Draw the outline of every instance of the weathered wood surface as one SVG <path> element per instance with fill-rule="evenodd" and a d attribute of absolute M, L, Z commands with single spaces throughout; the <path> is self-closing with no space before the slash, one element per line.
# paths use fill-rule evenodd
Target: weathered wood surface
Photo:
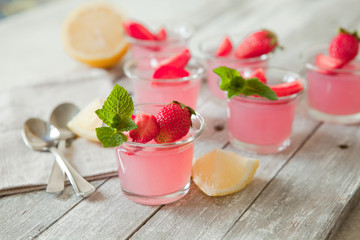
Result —
<path fill-rule="evenodd" d="M 0 239 L 124 239 L 128 238 L 141 239 L 234 239 L 355 239 L 360 238 L 360 207 L 357 203 L 360 197 L 360 134 L 359 125 L 347 126 L 324 124 L 310 119 L 307 114 L 305 97 L 301 100 L 296 114 L 291 147 L 278 155 L 259 156 L 235 150 L 228 143 L 227 137 L 225 104 L 212 98 L 204 84 L 200 95 L 198 111 L 204 115 L 208 128 L 196 145 L 195 157 L 216 148 L 226 148 L 248 156 L 254 156 L 260 158 L 260 165 L 252 183 L 241 192 L 227 196 L 214 198 L 204 195 L 193 183 L 188 195 L 176 203 L 157 207 L 139 205 L 128 200 L 121 194 L 118 178 L 93 181 L 98 191 L 87 199 L 77 198 L 69 185 L 61 195 L 51 195 L 43 191 L 0 197 Z M 277 32 L 285 50 L 277 53 L 271 63 L 299 71 L 303 68 L 299 57 L 301 50 L 313 43 L 327 42 L 339 25 L 355 29 L 359 27 L 360 17 L 356 10 L 360 6 L 357 0 L 285 1 L 270 2 L 258 0 L 250 1 L 217 1 L 213 0 L 193 1 L 134 1 L 128 0 L 121 3 L 130 16 L 157 25 L 165 20 L 191 22 L 197 31 L 190 45 L 193 52 L 198 53 L 196 48 L 201 39 L 221 33 L 246 33 L 259 28 L 268 28 Z M 83 1 L 68 1 L 56 2 L 0 22 L 0 80 L 3 86 L 0 90 L 1 98 L 4 92 L 19 86 L 40 86 L 38 102 L 46 95 L 46 85 L 62 88 L 71 87 L 74 92 L 81 89 L 81 82 L 90 77 L 97 79 L 105 75 L 132 89 L 123 77 L 119 67 L 108 72 L 85 67 L 70 59 L 62 49 L 59 34 L 60 25 L 68 11 Z M 5 134 L 11 131 L 19 131 L 21 120 L 12 124 L 0 123 L 0 133 Z M 86 99 L 92 100 L 96 91 L 73 100 L 85 103 Z M 37 114 L 44 115 L 51 109 L 39 108 Z M 8 109 L 2 103 L 0 109 Z M 20 110 L 21 101 L 16 101 Z M 224 127 L 221 131 L 218 126 Z"/>

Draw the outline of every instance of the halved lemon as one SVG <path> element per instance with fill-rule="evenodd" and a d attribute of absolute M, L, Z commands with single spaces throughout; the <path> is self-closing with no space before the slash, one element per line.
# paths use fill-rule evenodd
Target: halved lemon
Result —
<path fill-rule="evenodd" d="M 123 23 L 126 19 L 125 14 L 118 8 L 110 4 L 97 2 L 98 3 L 89 3 L 82 5 L 69 14 L 69 16 L 65 19 L 62 31 L 62 38 L 64 46 L 69 55 L 78 60 L 93 67 L 100 67 L 105 68 L 113 66 L 124 56 L 130 44 L 125 41 L 124 36 Z"/>
<path fill-rule="evenodd" d="M 233 152 L 220 149 L 215 149 L 212 151 L 205 154 L 194 161 L 192 169 L 192 178 L 196 185 L 206 194 L 210 196 L 221 196 L 230 194 L 239 191 L 248 185 L 251 181 L 258 167 L 259 163 L 258 159 L 243 157 Z"/>
<path fill-rule="evenodd" d="M 96 115 L 95 111 L 98 109 L 102 108 L 103 104 L 104 104 L 104 100 L 100 98 L 96 98 L 87 106 L 83 109 L 68 122 L 67 127 L 78 136 L 85 138 L 89 140 L 99 142 L 99 141 L 96 136 L 96 128 L 102 126 L 102 120 Z"/>

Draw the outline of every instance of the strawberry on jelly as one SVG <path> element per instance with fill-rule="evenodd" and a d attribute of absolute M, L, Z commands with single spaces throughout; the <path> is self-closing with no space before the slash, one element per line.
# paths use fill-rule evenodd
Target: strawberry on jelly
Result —
<path fill-rule="evenodd" d="M 167 37 L 167 33 L 165 28 L 161 28 L 158 32 L 155 37 L 156 37 L 157 40 L 165 40 Z"/>
<path fill-rule="evenodd" d="M 170 58 L 163 60 L 159 62 L 159 67 L 162 66 L 169 66 L 181 69 L 185 68 L 185 67 L 190 59 L 191 58 L 191 54 L 189 50 L 188 49 L 184 49 L 184 50 Z"/>
<path fill-rule="evenodd" d="M 320 67 L 330 69 L 338 69 L 342 67 L 346 64 L 346 61 L 345 61 L 341 59 L 329 56 L 324 55 L 322 54 L 318 54 L 315 59 L 315 64 Z"/>
<path fill-rule="evenodd" d="M 152 114 L 148 114 L 140 112 L 135 116 L 134 120 L 135 124 L 136 122 L 137 128 L 130 131 L 129 134 L 132 139 L 132 141 L 142 143 L 146 143 L 150 141 L 155 138 L 158 134 L 160 130 L 160 126 L 156 119 Z"/>
<path fill-rule="evenodd" d="M 156 38 L 146 27 L 139 23 L 131 21 L 127 21 L 123 23 L 123 25 L 125 30 L 128 35 L 134 38 L 144 40 L 156 40 Z"/>
<path fill-rule="evenodd" d="M 231 52 L 233 47 L 231 41 L 228 36 L 225 36 L 221 43 L 220 44 L 215 54 L 218 57 L 222 57 L 226 56 Z"/>
<path fill-rule="evenodd" d="M 279 97 L 287 96 L 295 94 L 303 90 L 304 87 L 303 86 L 298 80 L 295 80 L 295 81 L 283 83 L 275 85 L 269 86 L 277 95 Z"/>
<path fill-rule="evenodd" d="M 163 65 L 165 66 L 160 66 L 160 67 L 156 69 L 153 75 L 153 79 L 170 79 L 181 78 L 186 77 L 190 75 L 189 72 L 184 69 L 178 68 L 173 66 Z"/>
<path fill-rule="evenodd" d="M 260 81 L 264 83 L 265 85 L 267 82 L 267 81 L 264 71 L 261 69 L 257 69 L 257 70 L 253 72 L 251 76 L 248 78 L 258 78 L 259 80 Z"/>

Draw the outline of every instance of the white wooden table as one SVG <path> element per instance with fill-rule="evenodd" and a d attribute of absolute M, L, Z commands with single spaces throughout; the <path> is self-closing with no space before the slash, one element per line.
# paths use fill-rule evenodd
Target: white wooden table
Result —
<path fill-rule="evenodd" d="M 215 148 L 223 148 L 236 151 L 240 154 L 259 157 L 260 165 L 252 183 L 242 191 L 225 197 L 207 197 L 193 183 L 189 194 L 178 202 L 164 206 L 153 207 L 136 204 L 125 198 L 121 192 L 118 177 L 92 181 L 98 190 L 89 198 L 83 199 L 76 197 L 70 185 L 59 195 L 48 194 L 43 190 L 0 197 L 0 239 L 159 239 L 338 239 L 360 239 L 360 125 L 345 126 L 321 123 L 311 119 L 307 114 L 305 97 L 301 100 L 295 119 L 291 148 L 276 155 L 258 156 L 235 150 L 227 143 L 225 105 L 213 99 L 204 84 L 199 101 L 198 110 L 206 119 L 208 128 L 205 134 L 196 144 L 195 156 L 198 156 Z M 267 28 L 276 32 L 285 50 L 277 52 L 271 65 L 280 65 L 296 71 L 304 70 L 299 55 L 304 48 L 314 43 L 327 42 L 339 26 L 360 30 L 360 4 L 359 0 L 277 1 L 232 1 L 198 0 L 166 1 L 124 0 L 119 3 L 133 17 L 154 25 L 165 21 L 188 22 L 195 27 L 196 33 L 191 42 L 191 49 L 195 55 L 198 43 L 206 36 L 227 33 L 247 33 L 260 28 Z M 130 89 L 129 81 L 124 80 L 118 68 L 107 72 L 86 67 L 69 58 L 63 50 L 60 39 L 60 29 L 62 21 L 71 9 L 86 1 L 56 1 L 0 21 L 0 94 L 17 89 L 38 88 L 38 99 L 45 95 L 47 89 L 56 87 L 60 89 L 72 88 L 79 90 L 84 82 L 84 77 L 93 74 L 86 84 L 91 87 L 105 84 L 104 89 L 111 89 L 113 82 L 100 83 L 96 76 L 100 73 L 109 75 L 118 83 Z M 69 101 L 73 100 L 84 105 L 94 98 L 90 91 L 75 99 L 62 99 Z M 0 135 L 21 128 L 22 120 L 13 124 L 13 129 L 0 128 Z M 50 112 L 45 102 L 36 113 L 40 115 Z M 218 126 L 223 126 L 224 130 L 219 130 Z"/>

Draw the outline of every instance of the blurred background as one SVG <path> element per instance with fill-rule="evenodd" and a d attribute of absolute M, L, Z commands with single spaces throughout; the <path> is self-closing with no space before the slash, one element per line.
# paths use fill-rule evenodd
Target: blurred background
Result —
<path fill-rule="evenodd" d="M 47 3 L 48 2 L 55 1 L 57 0 L 0 0 L 0 20 L 8 16 L 21 12 L 39 5 Z"/>

